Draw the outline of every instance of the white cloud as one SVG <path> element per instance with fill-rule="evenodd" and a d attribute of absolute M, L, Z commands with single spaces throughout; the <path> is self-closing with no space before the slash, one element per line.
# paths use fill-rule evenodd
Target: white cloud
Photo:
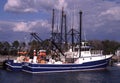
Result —
<path fill-rule="evenodd" d="M 59 1 L 55 4 L 55 8 L 59 10 L 63 9 L 62 8 L 62 7 L 66 8 L 67 6 L 67 4 L 65 0 L 57 0 Z"/>
<path fill-rule="evenodd" d="M 5 5 L 7 7 L 19 7 L 20 5 L 20 1 L 18 0 L 8 0 L 7 3 L 10 3 Z"/>
<path fill-rule="evenodd" d="M 49 25 L 48 21 L 44 20 L 39 20 L 37 21 L 23 22 L 21 22 L 15 23 L 15 28 L 14 26 L 13 31 L 16 31 L 21 32 L 19 31 L 26 32 L 31 32 L 36 31 L 37 33 L 37 29 L 40 29 L 38 28 L 43 29 L 44 28 L 49 29 L 50 27 L 50 23 Z"/>
<path fill-rule="evenodd" d="M 113 20 L 120 20 L 120 7 L 116 6 L 118 7 L 113 7 L 107 10 L 102 12 L 101 15 L 102 16 L 106 16 L 108 19 Z"/>
<path fill-rule="evenodd" d="M 17 31 L 20 32 L 18 31 L 22 32 L 20 31 L 27 32 L 29 31 L 28 25 L 27 27 L 27 23 L 21 22 L 17 23 L 15 23 L 15 28 L 14 26 L 13 31 L 15 31 L 15 32 Z"/>
<path fill-rule="evenodd" d="M 0 21 L 0 28 L 2 31 L 6 31 L 10 30 L 16 32 L 30 32 L 35 31 L 36 33 L 38 29 L 45 29 L 49 30 L 50 28 L 50 23 L 49 25 L 48 21 L 44 20 L 36 20 L 38 21 L 33 21 L 25 22 L 21 21 L 23 22 L 12 22 L 4 21 Z"/>
<path fill-rule="evenodd" d="M 32 8 L 26 8 L 28 9 L 24 9 L 23 12 L 38 12 L 36 9 Z"/>
<path fill-rule="evenodd" d="M 6 10 L 6 11 L 11 11 L 11 12 L 37 12 L 37 9 L 34 7 L 35 4 L 34 3 L 32 0 L 22 0 L 22 1 L 21 0 L 7 0 L 7 3 L 5 4 L 5 6 L 4 6 L 4 10 Z M 30 4 L 31 1 L 31 4 Z M 31 4 L 33 4 L 31 5 Z"/>
<path fill-rule="evenodd" d="M 65 8 L 67 6 L 67 2 L 66 4 L 65 0 L 49 0 L 51 1 L 47 0 L 8 0 L 4 7 L 4 10 L 14 12 L 24 12 L 22 13 L 27 12 L 37 12 L 43 10 L 47 11 L 46 10 L 48 11 L 49 9 L 49 11 L 54 8 L 56 9 L 60 9 L 64 6 Z"/>

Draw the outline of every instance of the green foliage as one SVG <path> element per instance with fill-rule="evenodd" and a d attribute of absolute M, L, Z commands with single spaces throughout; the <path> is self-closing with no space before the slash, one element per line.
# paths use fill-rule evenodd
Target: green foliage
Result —
<path fill-rule="evenodd" d="M 110 53 L 114 54 L 116 50 L 120 47 L 120 42 L 113 41 L 107 40 L 99 41 L 101 40 L 89 40 L 91 41 L 87 41 L 96 49 L 99 50 L 103 50 L 103 53 L 106 54 L 110 54 Z M 7 54 L 12 55 L 17 55 L 17 52 L 20 51 L 26 51 L 24 48 L 26 47 L 26 43 L 24 42 L 20 42 L 16 40 L 16 42 L 15 40 L 12 44 L 6 41 L 4 42 L 0 42 L 0 54 L 3 55 L 9 55 Z M 39 42 L 35 40 L 34 40 L 30 42 L 29 41 L 28 47 L 30 48 L 27 48 L 27 50 L 31 56 L 33 54 L 33 50 L 39 51 L 37 50 L 43 49 L 47 50 L 48 54 L 50 51 L 50 47 L 49 49 L 50 43 L 48 39 L 46 40 L 42 41 L 44 42 Z"/>
<path fill-rule="evenodd" d="M 0 42 L 0 54 L 4 55 L 8 55 L 9 54 L 9 50 L 11 46 L 10 45 L 7 41 L 3 42 Z"/>
<path fill-rule="evenodd" d="M 16 49 L 18 49 L 19 45 L 19 41 L 15 41 L 12 43 L 12 47 Z"/>
<path fill-rule="evenodd" d="M 103 50 L 103 53 L 106 54 L 110 54 L 110 53 L 114 54 L 116 50 L 120 47 L 120 42 L 113 41 L 107 40 L 99 41 L 101 40 L 92 40 L 90 41 L 89 41 L 94 48 L 99 50 Z"/>
<path fill-rule="evenodd" d="M 99 40 L 93 40 L 89 41 L 90 45 L 94 47 L 94 49 L 98 50 L 102 50 L 104 47 L 101 41 Z"/>
<path fill-rule="evenodd" d="M 116 50 L 117 50 L 120 45 L 120 43 L 119 43 L 115 41 L 105 40 L 103 41 L 102 42 L 102 43 L 104 47 L 103 49 L 105 54 L 109 54 L 110 53 L 114 54 Z"/>

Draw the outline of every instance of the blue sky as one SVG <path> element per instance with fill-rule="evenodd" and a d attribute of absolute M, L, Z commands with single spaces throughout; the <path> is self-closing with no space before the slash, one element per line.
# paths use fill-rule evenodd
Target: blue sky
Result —
<path fill-rule="evenodd" d="M 79 26 L 79 18 L 78 20 L 79 15 L 79 11 L 82 10 L 83 12 L 83 32 L 85 33 L 87 40 L 97 39 L 100 40 L 104 40 L 106 39 L 120 41 L 120 1 L 118 0 L 0 0 L 0 41 L 9 41 L 11 42 L 15 40 L 24 41 L 24 38 L 27 36 L 29 40 L 30 34 L 31 32 L 35 32 L 39 34 L 39 35 L 42 39 L 49 38 L 50 36 L 51 25 L 52 9 L 54 8 L 56 11 L 56 25 L 60 25 L 58 22 L 60 18 L 60 12 L 62 8 L 63 6 L 65 11 L 65 12 L 67 15 L 68 19 L 68 24 L 69 30 L 71 27 L 72 26 L 77 29 Z"/>

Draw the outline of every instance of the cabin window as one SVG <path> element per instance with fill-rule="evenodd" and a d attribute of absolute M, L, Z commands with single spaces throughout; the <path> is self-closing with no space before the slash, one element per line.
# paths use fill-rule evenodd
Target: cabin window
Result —
<path fill-rule="evenodd" d="M 75 50 L 76 53 L 78 50 L 78 48 L 73 49 Z"/>
<path fill-rule="evenodd" d="M 87 48 L 82 48 L 81 51 L 89 51 L 91 49 Z"/>

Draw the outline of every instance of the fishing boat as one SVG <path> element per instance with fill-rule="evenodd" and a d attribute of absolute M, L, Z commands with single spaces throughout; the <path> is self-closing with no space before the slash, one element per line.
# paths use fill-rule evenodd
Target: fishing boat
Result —
<path fill-rule="evenodd" d="M 79 52 L 77 51 L 72 52 L 71 49 L 67 52 L 64 54 L 66 54 L 66 60 L 63 60 L 65 57 L 64 58 L 62 57 L 61 59 L 57 60 L 50 58 L 49 61 L 44 61 L 38 62 L 37 56 L 34 56 L 33 60 L 32 61 L 30 60 L 27 62 L 28 61 L 20 62 L 19 63 L 14 61 L 15 60 L 8 60 L 6 64 L 7 65 L 7 69 L 14 71 L 23 71 L 31 73 L 42 73 L 55 72 L 59 72 L 74 71 L 81 71 L 96 70 L 105 69 L 108 65 L 110 58 L 111 60 L 112 54 L 108 55 L 103 55 L 100 53 L 95 53 L 95 52 L 93 53 L 89 50 L 91 49 L 87 47 L 88 50 L 81 51 L 81 57 L 79 57 Z"/>
<path fill-rule="evenodd" d="M 58 57 L 52 57 L 52 55 L 50 55 L 50 56 L 46 54 L 46 50 L 39 50 L 39 54 L 35 49 L 34 51 L 33 58 L 31 59 L 28 57 L 20 57 L 16 60 L 7 60 L 6 65 L 7 65 L 7 69 L 15 71 L 14 70 L 22 71 L 30 73 L 45 73 L 58 72 L 62 72 L 79 71 L 83 71 L 94 70 L 98 70 L 105 69 L 108 65 L 109 61 L 111 60 L 112 54 L 107 55 L 103 55 L 102 52 L 103 51 L 93 50 L 92 51 L 92 47 L 89 45 L 88 45 L 86 41 L 84 42 L 82 42 L 81 35 L 81 18 L 82 12 L 80 12 L 80 22 L 79 43 L 78 41 L 76 45 L 71 44 L 69 49 L 67 51 L 63 52 L 59 49 L 55 43 L 54 41 L 53 43 L 54 38 L 52 41 L 52 44 L 54 44 L 58 51 L 59 50 L 60 52 L 56 54 L 60 56 Z M 73 34 L 73 29 L 71 29 L 72 35 L 73 38 L 74 32 Z M 72 43 L 74 39 L 72 38 Z M 52 34 L 53 36 L 53 31 Z M 54 22 L 53 20 L 52 22 Z M 38 55 L 36 54 L 38 53 Z M 47 58 L 48 57 L 50 58 Z"/>
<path fill-rule="evenodd" d="M 81 71 L 96 70 L 105 69 L 108 65 L 110 58 L 111 60 L 112 54 L 108 55 L 102 55 L 102 53 L 100 52 L 98 53 L 94 52 L 96 51 L 92 52 L 90 47 L 88 46 L 82 46 L 81 57 L 79 55 L 79 50 L 78 50 L 79 48 L 78 47 L 74 48 L 74 50 L 73 52 L 71 48 L 68 52 L 65 52 L 66 57 L 65 55 L 64 59 L 62 56 L 61 58 L 57 60 L 53 59 L 49 59 L 49 61 L 41 62 L 42 63 L 37 63 L 37 59 L 35 58 L 34 59 L 34 63 L 30 63 L 26 62 L 24 63 L 22 71 L 28 72 L 31 73 L 41 73 L 56 72 L 64 72 L 77 71 Z M 37 56 L 33 56 L 35 57 Z M 84 49 L 86 50 L 83 50 Z M 64 60 L 65 59 L 67 60 Z"/>

